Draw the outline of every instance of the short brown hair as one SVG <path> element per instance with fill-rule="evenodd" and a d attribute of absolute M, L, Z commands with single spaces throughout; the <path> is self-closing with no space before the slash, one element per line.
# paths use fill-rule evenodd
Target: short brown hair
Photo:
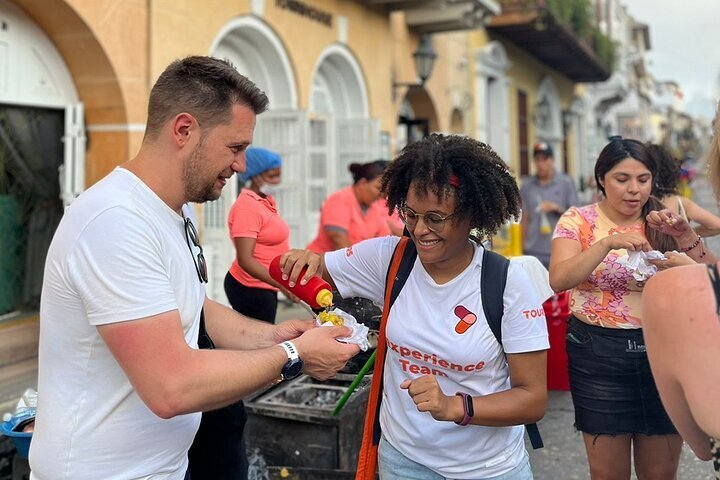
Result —
<path fill-rule="evenodd" d="M 229 121 L 233 104 L 249 106 L 257 115 L 266 110 L 269 102 L 267 96 L 251 80 L 240 74 L 228 61 L 206 56 L 190 56 L 171 63 L 160 76 L 151 90 L 148 108 L 148 118 L 145 136 L 149 138 L 156 138 L 163 125 L 178 114 L 185 112 L 194 116 L 204 130 Z"/>

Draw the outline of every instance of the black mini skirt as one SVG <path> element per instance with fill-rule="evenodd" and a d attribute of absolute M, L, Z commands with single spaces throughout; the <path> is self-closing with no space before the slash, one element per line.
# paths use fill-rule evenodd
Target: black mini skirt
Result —
<path fill-rule="evenodd" d="M 575 427 L 583 433 L 616 435 L 629 434 L 664 435 L 677 433 L 661 402 L 649 364 L 645 348 L 642 329 L 614 329 L 589 325 L 572 316 L 568 321 L 566 337 L 570 387 L 575 413 Z"/>

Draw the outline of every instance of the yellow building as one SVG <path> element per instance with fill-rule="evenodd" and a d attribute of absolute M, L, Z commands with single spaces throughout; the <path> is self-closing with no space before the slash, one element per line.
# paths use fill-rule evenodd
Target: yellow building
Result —
<path fill-rule="evenodd" d="M 486 27 L 470 32 L 471 68 L 474 73 L 473 94 L 475 100 L 474 137 L 490 144 L 510 166 L 518 178 L 535 173 L 532 163 L 532 145 L 538 141 L 545 141 L 553 147 L 556 170 L 567 173 L 577 181 L 581 174 L 582 158 L 586 149 L 585 113 L 583 105 L 581 82 L 594 82 L 608 78 L 610 71 L 599 59 L 593 50 L 542 2 L 518 2 L 510 0 L 502 2 L 502 12 L 492 17 Z M 510 231 L 504 230 L 495 240 L 495 248 L 510 256 L 522 253 L 518 225 Z"/>
<path fill-rule="evenodd" d="M 39 303 L 44 257 L 63 210 L 80 193 L 136 153 L 143 139 L 149 91 L 157 77 L 171 60 L 192 54 L 225 57 L 269 94 L 271 109 L 258 118 L 254 144 L 278 151 L 284 158 L 283 188 L 277 200 L 283 216 L 291 225 L 291 245 L 303 247 L 315 233 L 322 201 L 331 192 L 349 183 L 348 164 L 390 157 L 405 144 L 430 131 L 466 134 L 490 143 L 518 174 L 530 173 L 528 151 L 538 136 L 555 144 L 560 169 L 574 172 L 573 87 L 582 78 L 573 68 L 590 66 L 591 76 L 601 76 L 591 58 L 557 25 L 550 23 L 543 39 L 562 54 L 559 59 L 535 50 L 511 29 L 530 25 L 537 35 L 536 18 L 510 17 L 497 23 L 490 16 L 506 17 L 510 2 L 490 0 L 73 0 L 0 0 L 0 250 L 0 321 L 6 340 L 22 311 L 35 312 Z M 208 295 L 223 300 L 222 279 L 235 252 L 225 230 L 227 211 L 236 194 L 238 185 L 230 184 L 219 201 L 203 206 L 202 234 L 211 273 Z M 17 333 L 22 341 L 8 351 L 25 351 L 29 357 L 0 356 L 0 369 L 11 363 L 32 378 L 37 324 Z M 431 48 L 436 54 L 433 71 L 418 71 L 416 54 Z"/>
<path fill-rule="evenodd" d="M 30 293 L 4 309 L 0 297 L 0 313 L 37 304 L 45 252 L 64 205 L 138 151 L 143 138 L 148 94 L 156 78 L 172 60 L 191 54 L 212 55 L 227 59 L 268 93 L 271 109 L 258 118 L 254 143 L 280 152 L 284 160 L 283 183 L 278 199 L 282 214 L 291 226 L 291 244 L 302 248 L 315 234 L 321 204 L 328 194 L 350 183 L 348 164 L 390 157 L 399 148 L 429 130 L 472 134 L 471 72 L 466 34 L 444 33 L 480 26 L 488 14 L 499 11 L 493 0 L 416 0 L 408 3 L 395 0 L 148 0 L 53 0 L 0 0 L 4 54 L 0 59 L 0 122 L 11 143 L 17 152 L 0 165 L 0 197 L 13 197 L 6 215 L 0 200 L 0 218 L 23 217 L 16 236 L 4 236 L 25 256 L 40 259 L 8 282 Z M 233 181 L 219 201 L 203 206 L 202 236 L 213 277 L 208 288 L 211 295 L 222 296 L 222 278 L 234 254 L 226 232 L 226 213 L 238 191 Z M 438 53 L 433 73 L 426 72 L 427 81 L 419 81 L 412 53 L 425 46 Z M 37 238 L 31 238 L 29 223 L 42 210 L 48 219 Z M 46 145 L 45 152 L 34 152 L 32 146 Z"/>

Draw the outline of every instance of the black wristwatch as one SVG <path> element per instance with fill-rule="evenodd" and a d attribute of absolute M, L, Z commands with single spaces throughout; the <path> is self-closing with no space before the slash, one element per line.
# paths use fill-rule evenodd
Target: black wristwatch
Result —
<path fill-rule="evenodd" d="M 294 344 L 290 341 L 286 341 L 279 344 L 285 351 L 287 353 L 288 359 L 281 371 L 281 380 L 288 380 L 297 377 L 301 372 L 303 367 L 303 363 Z"/>

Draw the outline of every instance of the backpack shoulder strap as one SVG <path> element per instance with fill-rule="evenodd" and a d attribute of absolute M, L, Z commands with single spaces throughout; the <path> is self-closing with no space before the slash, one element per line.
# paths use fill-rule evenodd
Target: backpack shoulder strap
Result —
<path fill-rule="evenodd" d="M 482 308 L 490 328 L 498 342 L 502 347 L 502 319 L 504 312 L 504 303 L 503 299 L 505 287 L 507 282 L 507 277 L 510 261 L 505 257 L 495 252 L 485 249 L 483 255 L 481 270 L 481 298 Z"/>
<path fill-rule="evenodd" d="M 502 348 L 502 320 L 504 313 L 504 291 L 506 286 L 510 260 L 500 254 L 486 249 L 483 253 L 481 272 L 481 301 L 484 313 L 491 331 Z M 544 446 L 539 430 L 536 423 L 525 425 L 533 449 L 538 449 Z"/>
<path fill-rule="evenodd" d="M 403 236 L 394 250 L 386 278 L 385 299 L 376 350 L 376 358 L 366 412 L 363 435 L 356 473 L 356 480 L 375 480 L 377 468 L 377 448 L 379 444 L 381 434 L 379 417 L 382 396 L 384 363 L 387 344 L 385 334 L 385 329 L 390 309 L 407 279 L 412 268 L 417 254 L 415 246 L 409 237 Z"/>
<path fill-rule="evenodd" d="M 414 242 L 408 237 L 401 237 L 400 242 L 396 247 L 391 260 L 386 277 L 386 288 L 390 285 L 392 280 L 392 286 L 390 290 L 389 303 L 386 297 L 386 303 L 388 311 L 394 303 L 405 284 L 414 265 L 415 260 L 417 256 L 417 251 Z M 405 245 L 401 253 L 400 262 L 397 269 L 394 274 L 391 272 L 393 265 L 393 261 L 398 253 L 400 247 L 400 243 L 404 243 Z M 392 273 L 394 278 L 390 278 Z"/>

